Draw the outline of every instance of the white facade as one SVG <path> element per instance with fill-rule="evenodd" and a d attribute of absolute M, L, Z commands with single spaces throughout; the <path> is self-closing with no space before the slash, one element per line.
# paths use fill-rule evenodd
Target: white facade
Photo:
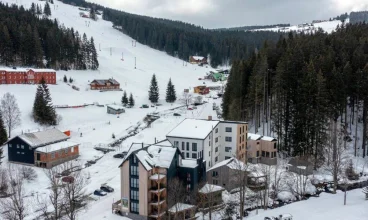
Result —
<path fill-rule="evenodd" d="M 187 159 L 192 158 L 194 159 L 201 158 L 206 162 L 206 168 L 208 169 L 217 163 L 230 158 L 237 156 L 238 137 L 238 133 L 237 129 L 239 124 L 244 122 L 232 122 L 220 121 L 215 127 L 211 127 L 211 129 L 206 130 L 206 135 L 205 139 L 196 137 L 194 138 L 188 137 L 188 134 L 192 133 L 192 131 L 186 132 L 180 126 L 180 124 L 177 126 L 178 130 L 173 129 L 167 136 L 167 138 L 173 145 L 178 147 L 182 153 L 183 158 Z M 204 120 L 198 120 L 202 125 L 204 122 Z M 192 118 L 190 123 L 195 123 Z M 213 121 L 208 121 L 209 123 L 213 123 Z M 181 132 L 177 132 L 180 128 Z"/>

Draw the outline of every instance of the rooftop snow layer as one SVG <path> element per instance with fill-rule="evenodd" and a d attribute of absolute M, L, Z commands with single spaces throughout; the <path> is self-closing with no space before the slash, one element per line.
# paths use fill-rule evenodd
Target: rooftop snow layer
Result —
<path fill-rule="evenodd" d="M 194 168 L 198 166 L 197 161 L 198 160 L 192 159 L 184 159 L 183 158 L 181 167 Z"/>
<path fill-rule="evenodd" d="M 267 136 L 264 136 L 260 139 L 263 140 L 268 141 L 272 141 L 277 140 L 275 138 Z"/>
<path fill-rule="evenodd" d="M 123 106 L 115 105 L 106 105 L 109 107 L 115 110 L 119 110 L 124 109 Z"/>
<path fill-rule="evenodd" d="M 203 186 L 199 191 L 199 192 L 204 193 L 208 193 L 220 191 L 224 190 L 224 188 L 220 186 L 209 184 L 207 184 Z"/>
<path fill-rule="evenodd" d="M 53 143 L 58 142 L 69 139 L 69 137 L 59 130 L 57 129 L 48 129 L 50 130 L 39 131 L 41 132 L 30 133 L 26 133 L 19 136 L 18 137 L 20 138 L 31 146 L 34 147 L 41 146 Z"/>
<path fill-rule="evenodd" d="M 37 148 L 36 151 L 41 152 L 47 153 L 64 149 L 78 145 L 79 145 L 79 143 L 70 141 L 63 141 L 61 142 L 60 142 L 53 144 L 42 147 Z"/>
<path fill-rule="evenodd" d="M 218 163 L 213 166 L 209 169 L 208 168 L 207 172 L 212 170 L 223 166 L 226 165 L 234 160 L 234 158 L 230 158 L 230 159 L 225 160 Z"/>
<path fill-rule="evenodd" d="M 248 133 L 248 139 L 253 140 L 258 140 L 263 136 L 256 134 L 252 133 Z"/>
<path fill-rule="evenodd" d="M 214 166 L 207 170 L 207 172 L 223 166 L 227 166 L 231 169 L 236 170 L 248 170 L 248 165 L 247 165 L 240 161 L 235 158 L 232 158 L 225 160 L 218 163 L 214 165 Z"/>
<path fill-rule="evenodd" d="M 194 208 L 196 207 L 193 205 L 191 205 L 183 203 L 179 203 L 175 204 L 172 208 L 171 207 L 168 211 L 173 213 L 182 211 Z"/>
<path fill-rule="evenodd" d="M 201 56 L 193 56 L 192 55 L 193 59 L 198 60 L 203 60 L 205 58 Z"/>
<path fill-rule="evenodd" d="M 145 168 L 147 171 L 153 169 L 151 168 L 156 167 L 169 168 L 177 150 L 177 149 L 172 146 L 170 142 L 166 141 L 164 142 L 159 143 L 152 145 L 151 145 L 135 153 L 135 154 L 141 163 Z"/>
<path fill-rule="evenodd" d="M 15 69 L 11 68 L 0 68 L 0 70 L 4 70 L 8 72 L 29 72 L 27 71 L 31 70 L 35 72 L 57 72 L 53 69 L 41 69 L 25 68 L 17 68 Z"/>
<path fill-rule="evenodd" d="M 184 119 L 180 124 L 167 134 L 168 137 L 179 137 L 184 138 L 201 139 L 205 139 L 213 129 L 214 128 L 219 124 L 219 121 L 206 120 L 194 119 Z"/>

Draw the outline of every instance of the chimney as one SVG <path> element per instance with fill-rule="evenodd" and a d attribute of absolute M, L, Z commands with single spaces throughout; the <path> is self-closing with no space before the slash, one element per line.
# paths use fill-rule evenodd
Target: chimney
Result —
<path fill-rule="evenodd" d="M 208 116 L 208 120 L 211 121 L 212 121 L 212 116 Z"/>

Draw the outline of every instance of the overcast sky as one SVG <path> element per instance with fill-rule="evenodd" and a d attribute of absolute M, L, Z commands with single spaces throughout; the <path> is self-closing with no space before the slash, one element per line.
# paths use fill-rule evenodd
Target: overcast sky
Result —
<path fill-rule="evenodd" d="M 257 25 L 284 23 L 296 24 L 306 22 L 310 22 L 315 19 L 327 19 L 338 15 L 345 12 L 361 10 L 368 10 L 368 0 L 86 0 L 131 13 L 183 21 L 200 25 L 206 28 L 232 27 L 236 26 Z"/>

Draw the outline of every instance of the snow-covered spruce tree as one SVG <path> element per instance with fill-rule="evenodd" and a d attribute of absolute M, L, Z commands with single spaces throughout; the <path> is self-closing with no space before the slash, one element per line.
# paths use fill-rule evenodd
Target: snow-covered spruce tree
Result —
<path fill-rule="evenodd" d="M 153 103 L 157 103 L 159 98 L 159 89 L 156 78 L 155 74 L 153 74 L 151 81 L 151 83 L 149 93 L 149 100 Z"/>
<path fill-rule="evenodd" d="M 4 123 L 2 119 L 2 115 L 0 110 L 0 166 L 1 164 L 1 160 L 3 157 L 3 148 L 1 147 L 8 139 L 7 133 Z"/>
<path fill-rule="evenodd" d="M 72 84 L 73 80 L 70 76 L 69 81 L 70 84 L 71 82 Z"/>
<path fill-rule="evenodd" d="M 176 100 L 176 94 L 174 84 L 173 86 L 172 82 L 170 77 L 168 84 L 166 92 L 166 102 L 171 103 L 175 102 Z"/>
<path fill-rule="evenodd" d="M 132 93 L 130 93 L 129 102 L 129 106 L 133 107 L 135 104 L 135 103 Z"/>
<path fill-rule="evenodd" d="M 46 17 L 52 16 L 51 15 L 51 10 L 50 6 L 48 2 L 46 2 L 44 9 L 44 13 Z"/>
<path fill-rule="evenodd" d="M 126 91 L 124 91 L 122 98 L 122 100 L 121 101 L 124 106 L 128 105 L 129 102 Z"/>
<path fill-rule="evenodd" d="M 94 44 L 94 40 L 92 36 L 90 42 L 90 48 L 89 46 L 90 51 L 91 67 L 92 70 L 97 70 L 99 66 L 98 57 L 97 59 L 98 55 Z"/>
<path fill-rule="evenodd" d="M 37 4 L 36 11 L 37 16 L 38 15 L 42 15 L 43 11 L 42 13 L 42 7 Z"/>
<path fill-rule="evenodd" d="M 36 95 L 33 108 L 33 117 L 35 121 L 41 124 L 48 125 L 56 125 L 57 123 L 57 115 L 52 103 L 50 92 L 46 83 L 44 79 L 42 77 L 41 83 L 38 87 L 36 91 Z"/>

